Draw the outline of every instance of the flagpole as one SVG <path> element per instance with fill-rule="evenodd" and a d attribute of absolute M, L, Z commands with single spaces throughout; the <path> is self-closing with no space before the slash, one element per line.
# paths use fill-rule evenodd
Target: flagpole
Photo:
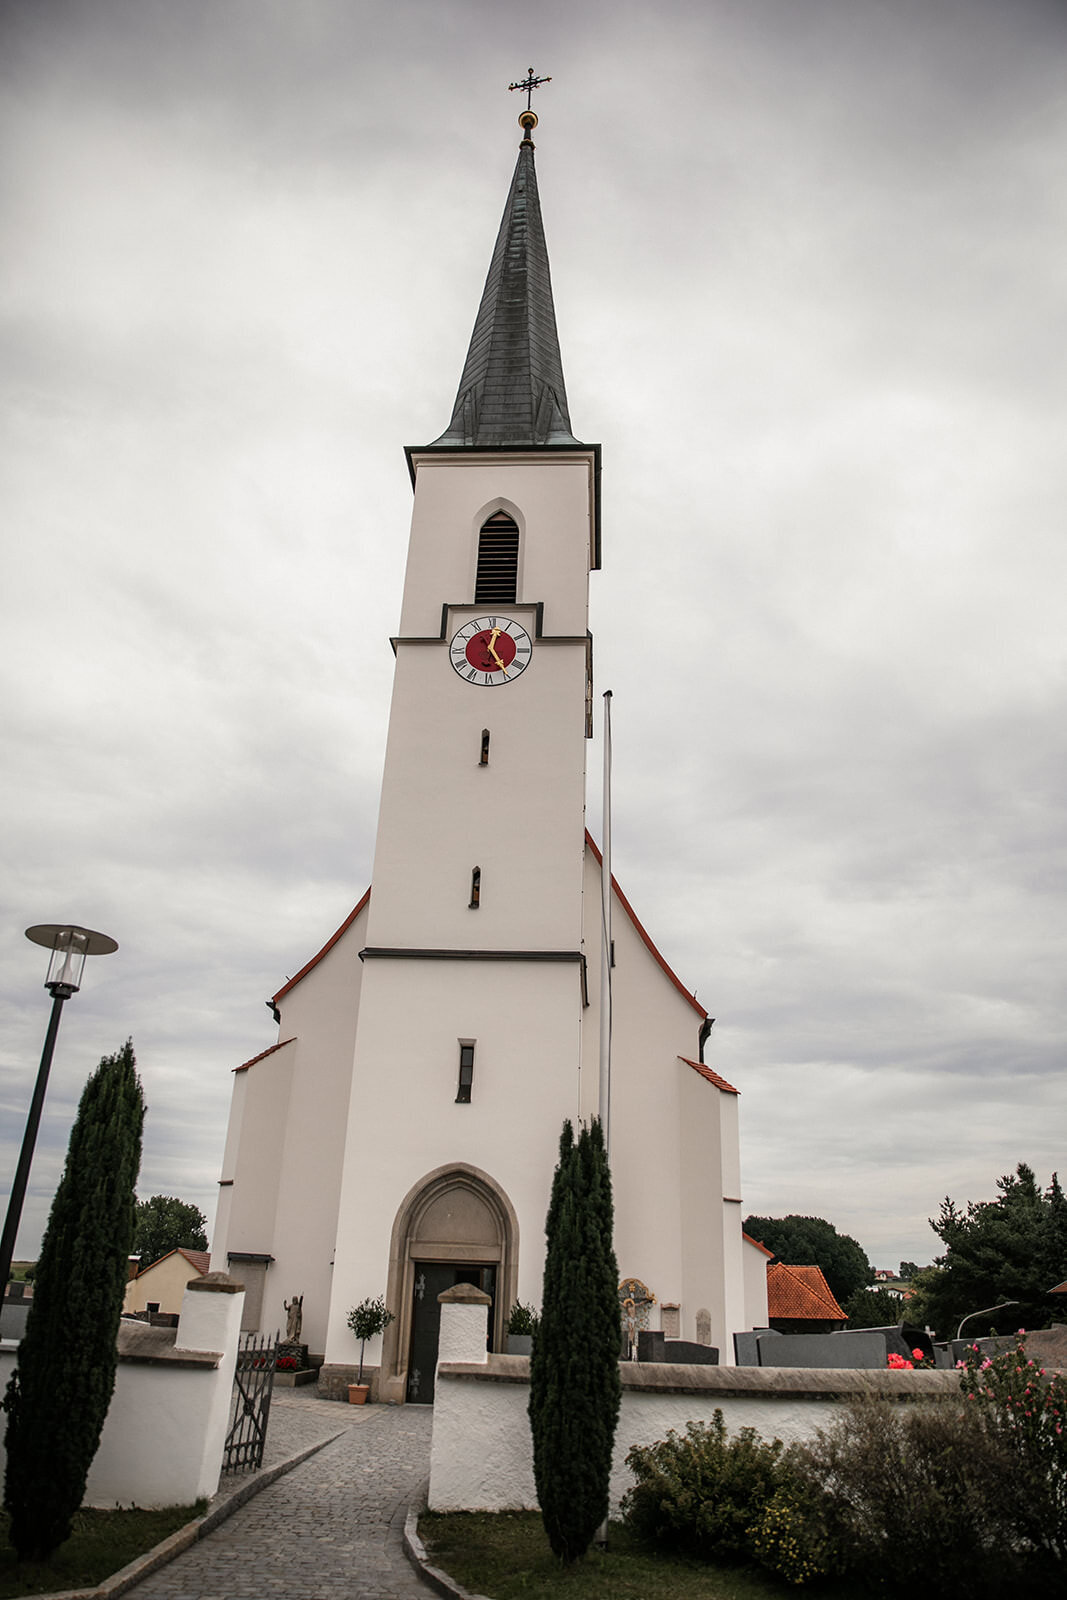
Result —
<path fill-rule="evenodd" d="M 603 827 L 601 884 L 602 916 L 600 1005 L 599 1112 L 606 1151 L 610 1158 L 610 1088 L 612 1009 L 611 978 L 612 954 L 611 925 L 611 888 L 612 880 L 611 857 L 611 724 L 610 711 L 612 695 L 610 690 L 604 693 L 603 806 Z"/>

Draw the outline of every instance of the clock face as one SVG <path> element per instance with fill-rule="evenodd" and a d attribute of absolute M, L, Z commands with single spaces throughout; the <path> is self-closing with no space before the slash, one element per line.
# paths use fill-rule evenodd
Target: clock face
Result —
<path fill-rule="evenodd" d="M 449 647 L 449 658 L 454 669 L 465 681 L 478 686 L 497 686 L 514 681 L 528 666 L 532 656 L 532 640 L 524 628 L 513 619 L 503 615 L 488 615 L 471 618 L 454 634 Z"/>

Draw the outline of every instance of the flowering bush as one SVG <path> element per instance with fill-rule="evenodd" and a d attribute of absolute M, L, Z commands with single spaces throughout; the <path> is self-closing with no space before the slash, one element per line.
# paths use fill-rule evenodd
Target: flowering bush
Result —
<path fill-rule="evenodd" d="M 894 1352 L 889 1354 L 887 1358 L 887 1367 L 892 1370 L 912 1370 L 916 1368 L 929 1368 L 933 1366 L 933 1362 L 925 1356 L 921 1349 L 914 1348 L 911 1353 L 913 1359 L 909 1360 Z"/>
<path fill-rule="evenodd" d="M 277 1357 L 276 1366 L 277 1371 L 294 1371 L 298 1370 L 298 1363 L 295 1357 L 286 1355 Z"/>
<path fill-rule="evenodd" d="M 973 1345 L 958 1365 L 961 1370 L 961 1392 L 982 1411 L 991 1427 L 1010 1443 L 1017 1457 L 1020 1474 L 1028 1481 L 1025 1531 L 1034 1544 L 1062 1561 L 1067 1559 L 1067 1398 L 1067 1376 L 1060 1372 L 1049 1374 L 1026 1355 L 1025 1335 L 1021 1330 L 1015 1348 L 982 1358 L 978 1345 Z"/>

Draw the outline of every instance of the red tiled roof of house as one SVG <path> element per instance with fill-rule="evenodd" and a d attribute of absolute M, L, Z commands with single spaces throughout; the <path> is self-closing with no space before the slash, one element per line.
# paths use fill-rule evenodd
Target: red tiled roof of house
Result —
<path fill-rule="evenodd" d="M 620 887 L 616 878 L 612 873 L 612 886 L 614 893 L 639 936 L 654 959 L 671 982 L 703 1019 L 707 1017 L 707 1012 L 692 993 L 688 991 L 661 954 L 644 928 Z M 586 842 L 598 863 L 602 866 L 603 860 L 602 853 L 587 829 L 585 833 Z"/>
<path fill-rule="evenodd" d="M 179 1251 L 201 1275 L 207 1274 L 210 1269 L 210 1251 L 190 1250 L 180 1246 Z"/>
<path fill-rule="evenodd" d="M 737 1095 L 739 1091 L 731 1085 L 720 1075 L 703 1063 L 697 1062 L 684 1057 L 678 1057 L 683 1062 L 720 1090 L 729 1093 Z"/>
<path fill-rule="evenodd" d="M 293 1041 L 292 1038 L 278 1042 L 232 1070 L 236 1073 L 244 1071 L 263 1060 Z"/>
<path fill-rule="evenodd" d="M 174 1255 L 180 1255 L 191 1265 L 198 1274 L 204 1275 L 210 1270 L 210 1253 L 205 1251 L 190 1250 L 183 1247 L 177 1247 L 138 1271 L 137 1277 L 142 1276 L 160 1265 Z"/>
<path fill-rule="evenodd" d="M 779 1262 L 767 1264 L 768 1319 L 811 1320 L 846 1320 L 846 1314 L 836 1301 L 820 1268 L 816 1266 L 792 1266 Z"/>
<path fill-rule="evenodd" d="M 371 890 L 369 886 L 363 896 L 346 919 L 320 950 L 291 978 L 273 995 L 269 1004 L 274 1006 L 320 962 L 349 928 L 369 901 Z"/>

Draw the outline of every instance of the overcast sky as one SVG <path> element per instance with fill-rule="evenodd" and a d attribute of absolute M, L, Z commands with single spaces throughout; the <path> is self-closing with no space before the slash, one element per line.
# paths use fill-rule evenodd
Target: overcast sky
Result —
<path fill-rule="evenodd" d="M 411 500 L 402 447 L 434 439 L 447 423 L 518 145 L 516 80 L 530 63 L 553 82 L 538 93 L 537 163 L 572 420 L 577 436 L 604 444 L 604 569 L 591 580 L 597 690 L 613 689 L 616 876 L 666 957 L 717 1019 L 708 1058 L 740 1090 L 745 1210 L 821 1214 L 858 1239 L 878 1266 L 933 1259 L 939 1199 L 982 1199 L 1024 1158 L 1044 1183 L 1063 1162 L 1067 851 L 1067 673 L 1065 669 L 1067 13 L 1060 0 L 661 0 L 655 7 L 616 0 L 1 0 L 0 523 L 3 538 L 0 1096 L 3 1182 L 12 1170 L 47 1019 L 45 953 L 22 938 L 27 924 L 72 918 L 119 940 L 66 1009 L 17 1253 L 35 1252 L 83 1080 L 98 1058 L 132 1034 L 149 1104 L 141 1193 L 177 1193 L 213 1215 L 233 1069 L 277 1037 L 264 1001 L 332 934 L 368 883 Z M 598 831 L 599 743 L 590 748 L 590 823 Z"/>

